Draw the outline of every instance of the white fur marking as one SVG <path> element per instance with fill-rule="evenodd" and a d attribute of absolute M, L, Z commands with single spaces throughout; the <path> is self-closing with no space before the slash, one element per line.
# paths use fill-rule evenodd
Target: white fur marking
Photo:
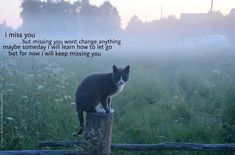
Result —
<path fill-rule="evenodd" d="M 112 94 L 108 97 L 112 97 L 115 96 L 121 92 L 122 90 L 123 92 L 123 89 L 126 83 L 124 83 L 126 82 L 122 80 L 122 76 L 119 81 L 116 83 L 117 89 L 117 91 L 113 94 Z"/>
<path fill-rule="evenodd" d="M 124 83 L 123 84 L 125 83 L 122 78 L 122 77 L 121 75 L 120 83 Z"/>
<path fill-rule="evenodd" d="M 105 109 L 101 108 L 98 108 L 97 106 L 96 111 L 98 113 L 106 113 Z M 114 109 L 110 109 L 110 113 L 114 113 Z"/>
<path fill-rule="evenodd" d="M 106 113 L 106 111 L 104 109 L 97 107 L 96 110 L 97 113 Z"/>
<path fill-rule="evenodd" d="M 114 109 L 112 109 L 111 108 L 110 113 L 114 113 Z"/>
<path fill-rule="evenodd" d="M 125 85 L 126 84 L 121 84 L 123 85 L 119 85 L 118 88 L 117 92 L 115 93 L 121 93 L 119 92 L 123 91 L 123 89 Z"/>

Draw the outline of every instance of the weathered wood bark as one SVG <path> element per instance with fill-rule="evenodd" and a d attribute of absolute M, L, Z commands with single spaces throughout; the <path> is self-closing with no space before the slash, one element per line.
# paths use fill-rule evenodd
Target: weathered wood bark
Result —
<path fill-rule="evenodd" d="M 235 143 L 219 144 L 212 144 L 194 143 L 174 142 L 164 142 L 166 143 L 150 144 L 113 144 L 112 143 L 111 148 L 117 150 L 136 151 L 153 151 L 172 150 L 182 150 L 201 151 L 206 151 L 211 152 L 209 151 L 214 151 L 219 152 L 217 151 L 235 152 Z M 69 143 L 72 147 L 72 145 L 78 144 L 81 142 L 70 142 L 64 141 L 56 142 L 52 141 L 50 142 L 46 141 L 48 142 L 39 142 L 39 147 L 52 146 L 68 146 Z"/>
<path fill-rule="evenodd" d="M 44 147 L 66 147 L 66 148 L 70 147 L 72 148 L 77 146 L 81 146 L 82 144 L 81 142 L 77 141 L 39 141 L 38 144 L 38 146 L 40 149 Z"/>
<path fill-rule="evenodd" d="M 112 130 L 113 114 L 111 113 L 88 113 L 87 115 L 85 131 L 84 130 L 85 136 L 85 144 L 86 142 L 84 149 L 85 153 L 95 155 L 107 155 L 111 154 L 111 148 L 112 134 Z"/>
<path fill-rule="evenodd" d="M 201 151 L 224 151 L 235 152 L 235 145 L 234 143 L 228 144 L 208 144 L 192 143 L 174 142 L 165 142 L 167 143 L 151 144 L 112 144 L 112 149 L 124 150 L 131 151 L 149 151 L 168 150 L 184 150 Z"/>
<path fill-rule="evenodd" d="M 79 153 L 75 152 L 77 151 L 60 150 L 8 150 L 6 151 L 0 151 L 0 155 L 83 155 L 85 154 Z"/>

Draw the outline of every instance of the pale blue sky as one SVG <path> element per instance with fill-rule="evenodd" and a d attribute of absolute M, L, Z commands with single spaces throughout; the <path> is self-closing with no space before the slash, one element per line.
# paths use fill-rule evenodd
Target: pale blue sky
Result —
<path fill-rule="evenodd" d="M 121 17 L 122 27 L 125 27 L 128 22 L 133 15 L 137 15 L 142 21 L 149 21 L 160 18 L 160 14 L 161 6 L 163 7 L 163 17 L 166 17 L 170 15 L 174 15 L 179 18 L 181 13 L 205 13 L 209 11 L 210 7 L 211 0 L 143 0 L 109 0 L 113 5 L 117 7 Z M 20 17 L 20 10 L 21 12 L 20 5 L 23 0 L 0 0 L 0 22 L 1 24 L 4 20 L 8 26 L 15 28 L 19 27 L 22 23 L 22 19 Z M 214 0 L 214 11 L 220 11 L 225 15 L 229 13 L 232 8 L 235 8 L 235 0 Z M 101 4 L 106 0 L 90 0 L 91 3 L 99 6 Z M 75 0 L 69 0 L 72 2 Z"/>

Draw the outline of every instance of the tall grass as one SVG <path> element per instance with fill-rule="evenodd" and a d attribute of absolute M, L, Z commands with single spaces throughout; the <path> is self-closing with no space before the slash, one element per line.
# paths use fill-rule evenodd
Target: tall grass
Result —
<path fill-rule="evenodd" d="M 130 78 L 123 92 L 112 100 L 115 113 L 113 127 L 113 143 L 156 143 L 169 141 L 207 143 L 235 143 L 235 121 L 234 94 L 235 64 L 232 59 L 230 62 L 227 57 L 204 57 L 172 58 L 152 56 L 144 58 L 142 57 L 134 57 L 120 56 L 100 59 L 98 58 L 91 61 L 85 61 L 81 59 L 71 60 L 69 64 L 65 59 L 55 62 L 38 59 L 33 61 L 34 69 L 30 69 L 32 61 L 24 61 L 19 58 L 15 59 L 9 59 L 4 66 L 0 61 L 0 69 L 6 78 L 6 85 L 3 87 L 2 83 L 4 79 L 2 77 L 0 85 L 1 91 L 5 93 L 4 99 L 5 103 L 3 117 L 4 140 L 3 149 L 33 149 L 37 148 L 37 141 L 42 140 L 77 140 L 71 136 L 78 126 L 78 122 L 74 105 L 74 94 L 77 86 L 85 75 L 92 72 L 103 71 L 110 71 L 113 64 L 121 65 L 131 64 Z M 157 153 L 160 154 L 217 154 L 215 153 L 205 153 L 182 151 L 167 151 Z M 152 152 L 148 153 L 131 153 L 120 151 L 115 152 L 115 154 L 157 154 Z"/>

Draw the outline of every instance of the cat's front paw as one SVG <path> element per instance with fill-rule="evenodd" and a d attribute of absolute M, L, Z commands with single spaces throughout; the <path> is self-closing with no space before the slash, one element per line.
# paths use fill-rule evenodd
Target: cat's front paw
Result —
<path fill-rule="evenodd" d="M 105 113 L 114 113 L 114 109 L 109 109 L 105 111 L 107 112 Z"/>
<path fill-rule="evenodd" d="M 114 109 L 110 109 L 110 113 L 114 113 Z"/>
<path fill-rule="evenodd" d="M 110 113 L 110 110 L 108 109 L 104 110 L 107 112 L 105 113 Z"/>
<path fill-rule="evenodd" d="M 96 108 L 95 111 L 96 109 L 96 113 L 106 113 L 106 111 L 104 109 L 100 108 Z"/>
<path fill-rule="evenodd" d="M 114 113 L 114 109 L 108 109 L 96 108 L 95 111 L 96 109 L 96 113 Z"/>

